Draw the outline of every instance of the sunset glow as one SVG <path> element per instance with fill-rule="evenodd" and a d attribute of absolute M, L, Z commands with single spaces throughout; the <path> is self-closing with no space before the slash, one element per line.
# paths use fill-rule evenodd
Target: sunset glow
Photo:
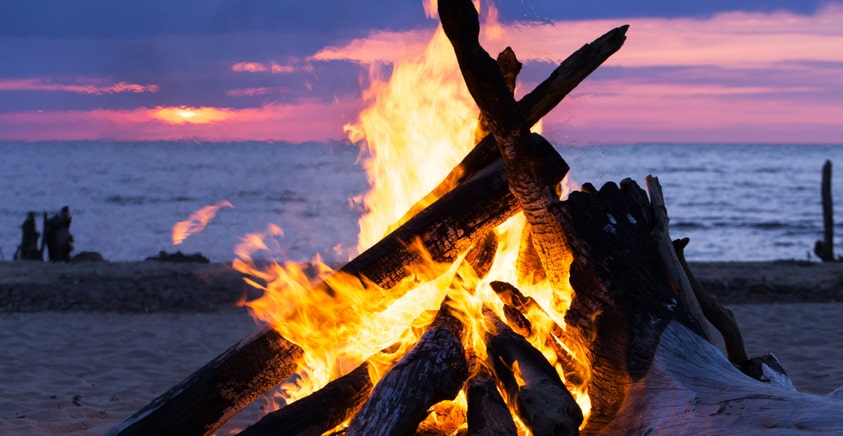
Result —
<path fill-rule="evenodd" d="M 153 115 L 154 118 L 167 123 L 176 124 L 182 124 L 186 123 L 197 124 L 202 124 L 223 121 L 231 117 L 230 110 L 207 107 L 194 108 L 181 106 L 183 107 L 161 107 L 154 110 Z"/>
<path fill-rule="evenodd" d="M 415 22 L 424 25 L 402 26 L 387 18 L 381 24 L 347 31 L 303 33 L 299 40 L 283 30 L 251 29 L 224 35 L 143 37 L 133 42 L 116 39 L 28 39 L 0 38 L 0 53 L 10 59 L 24 57 L 19 66 L 7 65 L 7 72 L 0 74 L 0 140 L 19 141 L 101 139 L 152 140 L 169 139 L 307 141 L 344 141 L 342 128 L 364 104 L 360 91 L 368 86 L 372 74 L 388 75 L 393 65 L 420 56 L 439 23 L 433 17 L 436 2 L 418 2 Z M 569 54 L 615 26 L 630 24 L 626 46 L 543 120 L 545 135 L 552 140 L 585 144 L 595 142 L 687 141 L 796 142 L 843 143 L 840 109 L 843 98 L 843 1 L 814 2 L 816 6 L 776 8 L 751 0 L 739 0 L 727 9 L 697 5 L 711 13 L 676 13 L 696 6 L 671 4 L 671 14 L 661 14 L 658 8 L 611 19 L 594 12 L 587 18 L 567 17 L 565 11 L 582 14 L 586 5 L 548 6 L 540 2 L 524 4 L 522 15 L 512 16 L 517 8 L 507 3 L 485 9 L 482 44 L 493 55 L 510 45 L 524 65 L 517 92 L 528 92 Z M 95 53 L 94 44 L 103 52 L 100 58 L 89 57 L 75 74 L 65 53 Z M 134 43 L 156 48 L 144 55 L 122 58 L 123 53 L 135 53 Z M 531 8 L 559 11 L 555 17 L 529 15 Z M 347 17 L 351 20 L 377 20 L 376 16 Z M 101 73 L 91 72 L 92 64 L 106 69 Z M 636 10 L 626 4 L 611 10 Z"/>

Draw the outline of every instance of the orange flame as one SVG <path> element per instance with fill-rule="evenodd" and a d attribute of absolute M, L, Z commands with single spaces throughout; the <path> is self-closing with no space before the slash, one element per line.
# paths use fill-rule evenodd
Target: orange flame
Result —
<path fill-rule="evenodd" d="M 187 220 L 176 223 L 172 230 L 172 241 L 174 245 L 179 245 L 188 237 L 193 234 L 201 231 L 205 228 L 210 220 L 214 218 L 218 210 L 224 207 L 234 207 L 228 200 L 223 200 L 214 205 L 205 206 L 198 210 L 190 214 Z"/>

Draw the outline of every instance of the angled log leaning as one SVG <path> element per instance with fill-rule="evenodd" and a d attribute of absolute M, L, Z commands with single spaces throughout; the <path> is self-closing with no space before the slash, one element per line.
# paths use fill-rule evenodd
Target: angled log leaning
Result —
<path fill-rule="evenodd" d="M 547 78 L 532 91 L 517 103 L 525 115 L 526 121 L 531 127 L 554 108 L 591 73 L 622 47 L 628 26 L 621 26 L 608 32 L 590 43 L 585 45 L 565 59 Z M 471 178 L 493 161 L 500 157 L 500 151 L 493 137 L 490 133 L 484 137 L 443 180 L 436 188 L 413 206 L 405 217 L 408 218 L 454 187 Z M 508 88 L 508 81 L 504 81 Z"/>
<path fill-rule="evenodd" d="M 301 350 L 269 328 L 259 330 L 189 376 L 179 384 L 109 431 L 109 435 L 184 434 L 210 434 L 237 412 L 292 374 L 301 355 Z M 418 239 L 435 261 L 451 262 L 496 226 L 518 211 L 517 202 L 509 191 L 507 178 L 501 164 L 491 165 L 482 175 L 450 192 L 341 268 L 341 272 L 367 278 L 382 288 L 388 289 L 405 276 L 407 267 L 422 260 L 422 255 L 409 245 Z M 537 137 L 533 149 L 535 158 L 545 163 L 544 176 L 559 181 L 564 177 L 568 167 L 551 145 Z M 332 292 L 326 284 L 315 287 L 314 292 Z M 395 299 L 399 295 L 386 295 Z"/>
<path fill-rule="evenodd" d="M 550 318 L 533 298 L 525 296 L 515 287 L 508 283 L 496 281 L 490 283 L 490 286 L 505 303 L 505 312 L 511 328 L 523 336 L 532 335 L 532 327 L 523 315 L 525 313 L 530 313 L 537 317 L 543 315 Z M 573 355 L 560 344 L 569 344 L 573 343 L 559 324 L 553 323 L 544 343 L 553 349 L 564 371 L 566 382 L 578 386 L 582 385 L 588 373 L 588 369 Z M 513 327 L 513 320 L 517 326 L 523 325 L 523 332 Z M 516 321 L 511 318 L 521 317 Z"/>
<path fill-rule="evenodd" d="M 525 338 L 516 333 L 495 316 L 493 312 L 488 310 L 483 313 L 493 328 L 485 338 L 490 363 L 495 374 L 518 414 L 534 435 L 576 435 L 583 420 L 582 412 L 555 370 L 539 351 L 532 346 Z"/>
<path fill-rule="evenodd" d="M 700 284 L 691 270 L 684 255 L 684 249 L 690 241 L 687 237 L 679 240 L 674 240 L 673 244 L 679 261 L 688 278 L 705 316 L 720 333 L 723 337 L 729 361 L 746 372 L 746 366 L 749 360 L 741 332 L 736 319 L 732 311 L 722 305 Z"/>
<path fill-rule="evenodd" d="M 468 436 L 517 436 L 517 429 L 507 406 L 500 394 L 495 380 L 486 370 L 481 368 L 476 375 L 469 379 L 466 387 L 468 432 Z"/>
<path fill-rule="evenodd" d="M 257 436 L 275 434 L 283 434 L 291 436 L 319 436 L 339 425 L 354 414 L 362 406 L 373 387 L 368 371 L 368 364 L 364 363 L 351 372 L 329 383 L 318 391 L 310 395 L 265 416 L 257 422 L 238 434 L 240 436 Z"/>
<path fill-rule="evenodd" d="M 468 376 L 468 363 L 463 345 L 465 326 L 453 315 L 446 299 L 435 319 L 412 350 L 390 369 L 379 382 L 364 405 L 352 420 L 346 432 L 348 436 L 393 435 L 412 434 L 427 415 L 430 407 L 441 401 L 455 398 Z"/>

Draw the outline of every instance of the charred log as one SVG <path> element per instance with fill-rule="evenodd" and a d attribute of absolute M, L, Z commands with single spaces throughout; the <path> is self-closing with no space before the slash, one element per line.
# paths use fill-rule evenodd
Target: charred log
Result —
<path fill-rule="evenodd" d="M 412 434 L 427 415 L 430 407 L 441 401 L 454 399 L 468 376 L 466 353 L 462 345 L 466 328 L 451 312 L 446 300 L 436 318 L 414 348 L 389 370 L 373 390 L 369 398 L 351 422 L 346 432 L 348 436 L 361 435 L 389 435 Z"/>
<path fill-rule="evenodd" d="M 526 122 L 531 126 L 536 123 L 560 103 L 568 94 L 605 61 L 622 47 L 628 26 L 622 26 L 608 32 L 590 43 L 585 45 L 565 59 L 547 78 L 532 91 L 523 97 L 518 103 L 526 118 Z M 443 180 L 440 184 L 414 206 L 408 214 L 410 217 L 454 187 L 473 177 L 492 162 L 501 157 L 499 148 L 492 135 L 486 135 Z M 504 85 L 509 87 L 504 73 Z"/>
<path fill-rule="evenodd" d="M 158 433 L 185 434 L 209 434 L 244 407 L 292 374 L 301 354 L 300 349 L 270 329 L 264 328 L 239 343 L 134 414 L 108 433 L 121 435 Z M 502 167 L 496 165 L 489 168 L 487 173 L 453 190 L 340 269 L 344 273 L 367 278 L 386 290 L 405 276 L 407 267 L 424 260 L 410 242 L 419 241 L 435 261 L 451 262 L 495 227 L 517 211 L 517 202 L 508 190 L 508 182 Z M 568 168 L 556 151 L 547 142 L 537 141 L 534 148 L 536 159 L 545 162 L 544 177 L 561 180 Z M 321 284 L 313 291 L 333 293 L 327 285 Z M 232 371 L 237 377 L 227 377 Z M 395 299 L 399 295 L 387 295 Z M 271 366 L 265 362 L 277 362 Z"/>
<path fill-rule="evenodd" d="M 493 371 L 520 417 L 535 435 L 576 435 L 583 420 L 582 412 L 555 370 L 539 351 L 530 345 L 528 341 L 510 329 L 490 311 L 485 311 L 486 318 L 493 324 L 493 333 L 487 334 L 486 341 L 488 355 Z"/>
<path fill-rule="evenodd" d="M 581 386 L 588 372 L 587 368 L 561 344 L 565 343 L 570 344 L 575 343 L 558 324 L 552 322 L 544 310 L 533 298 L 525 296 L 515 287 L 508 283 L 496 281 L 489 283 L 491 287 L 505 303 L 504 311 L 509 325 L 519 334 L 523 336 L 529 336 L 533 334 L 531 323 L 523 314 L 529 313 L 535 316 L 544 316 L 546 320 L 552 323 L 550 331 L 544 344 L 554 350 L 560 364 L 564 371 L 566 382 L 576 386 Z"/>
<path fill-rule="evenodd" d="M 364 363 L 351 372 L 329 383 L 318 391 L 310 395 L 265 416 L 261 420 L 239 433 L 239 436 L 255 436 L 283 434 L 293 436 L 319 436 L 339 425 L 356 413 L 365 401 L 373 386 L 369 376 L 368 364 Z"/>
<path fill-rule="evenodd" d="M 468 431 L 468 436 L 517 436 L 517 430 L 509 410 L 498 389 L 495 379 L 485 370 L 481 370 L 478 374 L 469 380 L 466 387 Z"/>
<path fill-rule="evenodd" d="M 219 356 L 105 434 L 138 435 L 192 435 L 210 434 L 240 410 L 273 386 L 293 374 L 303 353 L 302 349 L 283 338 L 272 329 L 257 332 L 252 336 L 246 338 Z"/>

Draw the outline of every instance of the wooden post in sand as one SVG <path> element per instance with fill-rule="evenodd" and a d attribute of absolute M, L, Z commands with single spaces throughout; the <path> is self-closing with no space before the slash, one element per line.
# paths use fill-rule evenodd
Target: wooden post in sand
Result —
<path fill-rule="evenodd" d="M 824 262 L 829 262 L 834 261 L 833 244 L 833 208 L 831 188 L 831 182 L 832 164 L 830 160 L 826 160 L 822 170 L 821 193 L 823 214 L 824 236 L 823 240 L 816 242 L 814 250 L 816 255 Z"/>

